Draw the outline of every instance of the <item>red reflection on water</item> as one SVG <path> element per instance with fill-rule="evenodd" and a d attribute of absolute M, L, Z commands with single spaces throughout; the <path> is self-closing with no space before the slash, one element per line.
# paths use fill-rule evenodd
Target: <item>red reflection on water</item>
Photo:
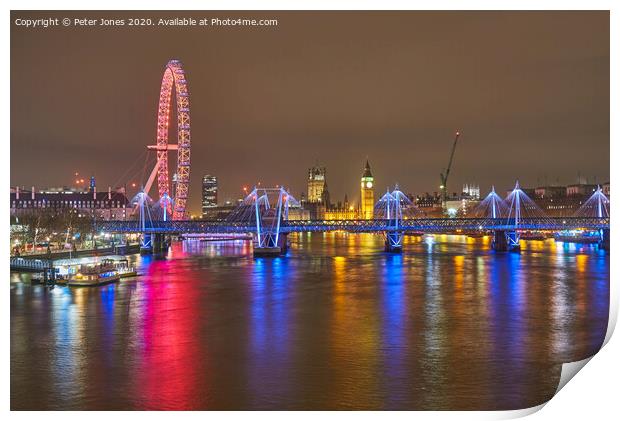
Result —
<path fill-rule="evenodd" d="M 141 396 L 141 409 L 172 409 L 179 410 L 197 408 L 204 401 L 205 389 L 203 382 L 208 371 L 205 366 L 208 360 L 204 343 L 200 346 L 199 319 L 206 317 L 199 305 L 196 274 L 178 261 L 161 260 L 151 262 L 145 275 L 149 280 L 140 284 L 144 290 L 142 294 L 143 318 L 140 351 L 140 367 L 135 385 L 137 396 Z M 179 244 L 172 252 L 178 257 L 184 253 Z"/>

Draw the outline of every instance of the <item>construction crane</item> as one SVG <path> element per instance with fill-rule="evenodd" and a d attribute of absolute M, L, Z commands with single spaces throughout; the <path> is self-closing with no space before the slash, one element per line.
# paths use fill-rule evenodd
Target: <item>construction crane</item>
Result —
<path fill-rule="evenodd" d="M 450 156 L 447 168 L 444 173 L 440 173 L 441 183 L 440 187 L 442 195 L 442 207 L 447 211 L 447 206 L 448 192 L 447 183 L 451 168 L 458 140 L 460 135 L 460 131 L 456 131 L 454 142 L 452 147 Z"/>

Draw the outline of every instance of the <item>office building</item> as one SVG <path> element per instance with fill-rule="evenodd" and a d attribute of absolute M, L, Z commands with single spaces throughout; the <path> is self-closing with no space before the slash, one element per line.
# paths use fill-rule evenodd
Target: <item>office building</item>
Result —
<path fill-rule="evenodd" d="M 202 181 L 202 215 L 203 217 L 207 214 L 210 209 L 217 207 L 218 203 L 218 184 L 217 177 L 212 175 L 204 175 Z"/>

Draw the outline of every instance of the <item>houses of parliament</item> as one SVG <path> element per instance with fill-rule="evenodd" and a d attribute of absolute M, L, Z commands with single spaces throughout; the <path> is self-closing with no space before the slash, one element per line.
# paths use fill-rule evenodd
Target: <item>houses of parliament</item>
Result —
<path fill-rule="evenodd" d="M 374 206 L 374 178 L 368 161 L 366 161 L 360 182 L 360 203 L 357 205 L 350 203 L 345 193 L 344 200 L 332 204 L 329 192 L 326 177 L 326 168 L 317 166 L 309 169 L 308 173 L 307 196 L 302 199 L 303 207 L 309 211 L 310 215 L 310 219 L 331 220 L 372 219 Z"/>

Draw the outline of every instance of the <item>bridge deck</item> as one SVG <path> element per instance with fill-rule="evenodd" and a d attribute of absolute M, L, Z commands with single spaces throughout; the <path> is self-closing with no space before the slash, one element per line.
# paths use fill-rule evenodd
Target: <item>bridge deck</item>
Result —
<path fill-rule="evenodd" d="M 484 231 L 499 230 L 547 230 L 556 231 L 570 229 L 609 229 L 610 223 L 609 218 L 594 218 L 572 217 L 568 218 L 522 218 L 517 225 L 514 219 L 500 218 L 426 218 L 402 220 L 397 227 L 392 220 L 310 220 L 282 221 L 279 231 L 283 233 L 302 232 L 318 232 L 342 230 L 352 232 L 379 232 L 392 231 L 432 233 L 480 230 Z M 135 233 L 139 232 L 176 234 L 191 233 L 254 233 L 257 227 L 251 223 L 238 223 L 223 221 L 150 221 L 146 223 L 143 230 L 140 221 L 97 221 L 94 228 L 98 231 L 117 233 Z"/>

